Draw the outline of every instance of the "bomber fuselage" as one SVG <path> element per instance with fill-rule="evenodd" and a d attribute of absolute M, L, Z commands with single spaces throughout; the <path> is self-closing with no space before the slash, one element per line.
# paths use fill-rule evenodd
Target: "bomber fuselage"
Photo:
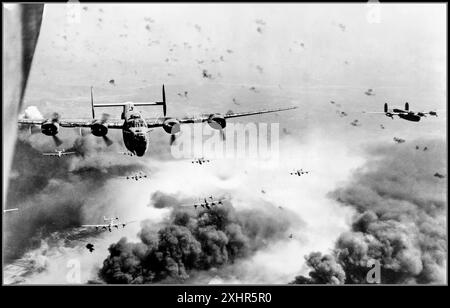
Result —
<path fill-rule="evenodd" d="M 406 114 L 398 114 L 399 117 L 405 120 L 416 122 L 419 122 L 421 118 L 420 116 L 415 114 L 411 112 L 410 112 Z"/>
<path fill-rule="evenodd" d="M 126 147 L 129 151 L 137 156 L 143 156 L 145 153 L 149 145 L 149 137 L 147 124 L 145 120 L 142 116 L 140 112 L 136 111 L 134 105 L 131 103 L 126 103 L 124 107 L 122 115 L 122 119 L 124 119 L 123 130 L 123 137 L 124 143 Z"/>

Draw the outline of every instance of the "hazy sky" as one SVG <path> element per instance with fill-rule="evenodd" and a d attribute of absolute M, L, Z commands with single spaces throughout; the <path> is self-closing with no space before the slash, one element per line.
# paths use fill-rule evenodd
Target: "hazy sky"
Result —
<path fill-rule="evenodd" d="M 70 108 L 71 116 L 88 116 L 89 86 L 94 84 L 96 101 L 145 100 L 159 100 L 161 84 L 165 82 L 169 104 L 169 114 L 178 116 L 202 112 L 225 112 L 230 109 L 243 111 L 261 107 L 296 104 L 301 107 L 289 127 L 318 126 L 329 131 L 329 125 L 337 124 L 333 131 L 354 119 L 372 122 L 371 129 L 379 124 L 398 125 L 380 116 L 361 116 L 362 111 L 381 111 L 383 102 L 402 107 L 405 101 L 410 102 L 411 108 L 418 111 L 438 110 L 442 116 L 446 109 L 446 27 L 445 4 L 380 4 L 380 23 L 369 23 L 370 8 L 365 4 L 232 4 L 82 4 L 75 11 L 62 4 L 46 4 L 44 19 L 25 101 L 29 105 L 39 104 L 45 113 Z M 445 134 L 444 118 L 438 118 L 421 124 L 423 132 Z M 328 103 L 332 100 L 340 104 L 349 117 L 342 119 L 336 116 L 336 108 Z M 188 103 L 176 94 L 187 90 L 191 95 Z M 213 75 L 213 80 L 202 78 L 202 69 Z M 369 88 L 373 88 L 376 96 L 369 97 L 363 94 Z M 411 133 L 410 123 L 401 123 L 396 129 L 407 126 L 406 132 Z M 248 91 L 250 85 L 260 89 L 259 94 Z M 233 97 L 242 103 L 239 107 L 231 103 Z M 153 114 L 156 110 L 145 108 L 144 113 Z M 107 83 L 111 79 L 115 79 L 115 88 Z M 367 133 L 367 126 L 359 130 Z M 283 115 L 288 123 L 290 116 Z"/>
<path fill-rule="evenodd" d="M 442 90 L 445 86 L 446 48 L 445 31 L 445 5 L 409 4 L 380 4 L 380 23 L 368 22 L 369 7 L 364 4 L 229 4 L 81 4 L 74 20 L 71 11 L 64 4 L 46 5 L 40 40 L 36 55 L 35 72 L 70 69 L 58 79 L 58 83 L 72 82 L 78 77 L 86 82 L 99 81 L 110 74 L 125 83 L 146 78 L 150 83 L 173 82 L 184 83 L 202 81 L 196 60 L 206 60 L 204 66 L 214 73 L 220 71 L 223 77 L 219 82 L 239 84 L 289 85 L 299 87 L 307 86 L 396 87 L 416 89 L 431 88 Z M 213 59 L 218 60 L 222 54 L 225 62 L 207 63 Z M 264 74 L 259 74 L 256 65 L 260 65 L 264 70 Z M 176 58 L 179 62 L 165 62 L 166 58 Z M 186 41 L 193 48 L 189 49 L 182 46 Z M 174 73 L 174 78 L 167 78 L 167 72 Z M 54 62 L 58 63 L 58 67 L 48 67 Z M 232 54 L 226 53 L 227 48 L 233 50 Z M 262 20 L 265 24 L 257 24 L 256 20 Z M 147 45 L 158 40 L 159 44 Z M 71 69 L 75 62 L 78 69 Z M 259 26 L 263 32 L 256 32 Z"/>
<path fill-rule="evenodd" d="M 263 202 L 285 207 L 296 213 L 306 224 L 292 228 L 296 241 L 280 241 L 241 263 L 249 273 L 240 278 L 243 282 L 284 283 L 300 271 L 305 271 L 303 256 L 313 250 L 328 251 L 339 234 L 349 228 L 349 219 L 353 212 L 327 197 L 328 193 L 346 182 L 354 171 L 367 161 L 365 150 L 369 145 L 393 143 L 394 135 L 408 140 L 401 146 L 414 148 L 416 140 L 423 146 L 430 139 L 446 139 L 446 54 L 446 4 L 381 4 L 379 23 L 368 23 L 369 8 L 364 4 L 178 4 L 80 4 L 79 23 L 71 18 L 72 12 L 63 4 L 47 4 L 25 99 L 25 106 L 37 106 L 44 115 L 56 111 L 64 117 L 90 117 L 89 86 L 94 85 L 96 102 L 159 100 L 162 82 L 166 85 L 169 115 L 181 115 L 207 112 L 246 111 L 263 108 L 295 105 L 300 108 L 291 112 L 247 118 L 238 121 L 280 122 L 280 130 L 286 129 L 279 146 L 282 157 L 278 166 L 259 160 L 216 161 L 209 167 L 199 169 L 186 162 L 160 159 L 161 152 L 168 151 L 168 135 L 156 128 L 152 133 L 149 154 L 142 161 L 152 172 L 152 182 L 124 184 L 118 179 L 108 179 L 100 189 L 86 192 L 88 200 L 82 210 L 85 221 L 112 211 L 122 217 L 138 216 L 160 224 L 168 209 L 158 210 L 149 205 L 150 195 L 158 191 L 192 199 L 201 195 L 229 193 L 234 207 L 256 207 Z M 58 260 L 49 271 L 32 278 L 32 282 L 64 282 L 61 273 L 66 258 L 75 256 L 87 264 L 85 271 L 93 272 L 105 260 L 107 246 L 124 235 L 134 241 L 140 228 L 137 223 L 119 234 L 105 235 L 96 242 L 98 255 L 90 257 L 83 247 L 46 250 L 48 260 Z M 361 111 L 381 111 L 384 101 L 396 106 L 402 106 L 408 100 L 412 109 L 419 111 L 438 110 L 439 118 L 427 117 L 418 123 L 389 119 L 381 115 L 363 115 Z M 114 147 L 86 160 L 73 158 L 73 166 L 113 164 L 125 160 L 116 156 Z M 49 137 L 34 134 L 28 141 L 40 151 L 54 149 Z M 294 167 L 313 170 L 309 177 L 294 179 L 288 175 Z M 59 135 L 69 148 L 74 140 L 74 131 L 62 130 Z M 162 114 L 159 109 L 142 108 L 144 115 Z M 111 138 L 120 144 L 121 132 L 111 132 Z M 212 79 L 202 77 L 203 69 L 212 74 Z M 368 96 L 363 93 L 371 87 L 376 96 Z M 360 120 L 361 126 L 352 127 L 350 121 Z M 336 111 L 345 111 L 348 116 L 340 117 Z M 188 98 L 177 96 L 187 90 Z M 115 86 L 108 83 L 109 79 L 115 79 Z M 253 85 L 258 92 L 249 91 Z"/>

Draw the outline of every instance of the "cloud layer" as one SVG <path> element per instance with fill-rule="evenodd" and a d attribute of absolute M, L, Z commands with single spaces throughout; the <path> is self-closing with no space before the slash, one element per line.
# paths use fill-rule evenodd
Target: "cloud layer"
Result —
<path fill-rule="evenodd" d="M 99 274 L 100 278 L 108 283 L 132 283 L 181 282 L 186 281 L 190 276 L 192 272 L 208 270 L 212 268 L 232 264 L 236 260 L 247 257 L 256 250 L 266 245 L 271 241 L 284 237 L 291 224 L 296 220 L 284 212 L 272 215 L 262 210 L 246 210 L 238 211 L 230 204 L 226 202 L 222 205 L 213 207 L 209 210 L 195 210 L 191 208 L 175 207 L 164 227 L 156 232 L 150 224 L 144 225 L 140 233 L 141 243 L 129 243 L 126 238 L 122 238 L 119 242 L 110 246 L 109 250 L 110 254 L 104 262 Z M 158 198 L 158 207 L 161 202 L 170 202 L 175 200 Z M 168 204 L 164 206 L 176 206 Z"/>
<path fill-rule="evenodd" d="M 293 283 L 367 283 L 366 277 L 372 260 L 379 261 L 381 266 L 381 283 L 445 283 L 447 244 L 446 227 L 447 195 L 447 180 L 434 177 L 434 173 L 438 171 L 442 172 L 447 169 L 446 150 L 445 142 L 437 139 L 426 142 L 430 150 L 429 154 L 415 151 L 410 147 L 388 146 L 371 147 L 369 152 L 370 158 L 369 162 L 355 173 L 353 180 L 344 187 L 333 192 L 331 196 L 341 203 L 356 209 L 358 214 L 353 219 L 351 231 L 343 233 L 338 239 L 332 254 L 311 253 L 306 258 L 307 264 L 311 269 L 308 277 L 298 276 Z"/>

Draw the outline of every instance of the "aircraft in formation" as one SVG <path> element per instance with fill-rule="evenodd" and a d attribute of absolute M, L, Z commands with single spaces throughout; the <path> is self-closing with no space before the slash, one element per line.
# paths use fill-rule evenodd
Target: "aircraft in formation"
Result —
<path fill-rule="evenodd" d="M 292 172 L 290 172 L 291 175 L 295 175 L 300 176 L 304 174 L 308 174 L 310 172 L 308 171 L 303 171 L 303 169 L 299 169 L 301 170 L 296 170 Z"/>
<path fill-rule="evenodd" d="M 131 221 L 124 223 L 120 223 L 118 217 L 114 218 L 106 218 L 104 215 L 103 220 L 104 222 L 108 222 L 106 224 L 90 225 L 82 225 L 82 227 L 89 228 L 94 228 L 97 230 L 101 229 L 102 230 L 107 231 L 105 230 L 109 230 L 109 232 L 112 232 L 112 228 L 117 228 L 118 230 L 121 225 L 124 229 L 126 225 L 136 221 Z M 116 220 L 117 222 L 117 223 L 115 222 Z"/>
<path fill-rule="evenodd" d="M 137 181 L 140 179 L 148 178 L 148 176 L 144 173 L 140 171 L 136 174 L 122 177 L 120 178 L 126 179 L 128 180 L 133 179 Z"/>
<path fill-rule="evenodd" d="M 363 113 L 376 114 L 384 114 L 394 120 L 394 116 L 397 116 L 402 119 L 415 122 L 419 122 L 422 117 L 426 117 L 426 115 L 435 116 L 437 117 L 437 112 L 435 111 L 423 112 L 414 112 L 409 110 L 409 103 L 407 102 L 406 101 L 404 109 L 405 110 L 396 108 L 390 109 L 389 110 L 388 105 L 386 102 L 384 105 L 384 112 L 365 112 Z"/>
<path fill-rule="evenodd" d="M 394 142 L 395 142 L 399 144 L 402 143 L 403 143 L 407 140 L 401 138 L 395 137 L 393 138 Z"/>
<path fill-rule="evenodd" d="M 40 120 L 26 119 L 19 119 L 18 123 L 22 125 L 37 125 L 41 127 L 41 132 L 46 135 L 51 136 L 55 139 L 60 127 L 69 127 L 90 128 L 93 135 L 98 137 L 102 137 L 107 144 L 112 142 L 107 137 L 108 129 L 121 129 L 125 146 L 132 153 L 137 156 L 143 156 L 146 152 L 150 142 L 148 134 L 152 128 L 162 127 L 166 133 L 170 134 L 170 144 L 173 144 L 177 135 L 180 131 L 181 124 L 201 123 L 206 122 L 214 129 L 220 130 L 224 138 L 223 130 L 226 126 L 227 119 L 232 118 L 296 109 L 296 106 L 286 108 L 270 109 L 238 113 L 230 113 L 224 114 L 216 113 L 202 114 L 198 116 L 178 118 L 166 116 L 167 109 L 164 84 L 162 87 L 162 101 L 156 102 L 139 102 L 109 103 L 95 104 L 93 96 L 93 89 L 91 86 L 91 99 L 92 119 L 77 119 L 73 120 L 61 119 L 57 113 L 53 114 L 52 118 Z M 153 118 L 144 118 L 139 111 L 135 110 L 137 106 L 163 106 L 163 117 Z M 110 119 L 108 114 L 104 114 L 100 119 L 95 117 L 95 108 L 100 107 L 122 107 L 121 119 Z"/>
<path fill-rule="evenodd" d="M 375 96 L 375 94 L 373 90 L 374 89 L 369 89 L 363 93 L 366 95 L 369 96 Z"/>
<path fill-rule="evenodd" d="M 77 153 L 75 152 L 66 152 L 64 149 L 60 150 L 55 149 L 55 151 L 54 152 L 46 153 L 42 153 L 42 155 L 47 156 L 56 156 L 61 158 L 63 156 L 68 155 L 72 155 Z"/>
<path fill-rule="evenodd" d="M 194 203 L 194 207 L 196 210 L 198 206 L 200 206 L 209 210 L 211 209 L 211 206 L 221 205 L 223 204 L 222 200 L 224 199 L 216 199 L 212 196 L 211 196 L 207 198 L 204 198 L 204 200 L 197 203 Z"/>
<path fill-rule="evenodd" d="M 199 158 L 197 158 L 192 161 L 193 164 L 197 164 L 196 163 L 200 165 L 201 165 L 205 163 L 210 162 L 210 160 L 203 159 L 205 158 L 203 157 Z"/>
<path fill-rule="evenodd" d="M 353 120 L 350 124 L 351 125 L 356 127 L 361 126 L 361 124 L 358 119 Z"/>
<path fill-rule="evenodd" d="M 428 148 L 426 145 L 423 149 L 423 151 L 427 151 L 428 149 Z M 416 150 L 420 150 L 420 148 L 417 144 L 415 147 Z"/>
<path fill-rule="evenodd" d="M 436 177 L 441 179 L 445 177 L 446 176 L 437 172 L 433 175 Z"/>

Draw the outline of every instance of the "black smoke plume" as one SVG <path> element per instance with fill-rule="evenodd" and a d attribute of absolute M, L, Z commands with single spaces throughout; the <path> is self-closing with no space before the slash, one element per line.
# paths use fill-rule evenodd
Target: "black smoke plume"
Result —
<path fill-rule="evenodd" d="M 184 282 L 197 272 L 232 264 L 238 259 L 247 257 L 273 240 L 287 237 L 286 233 L 294 221 L 300 223 L 290 214 L 280 212 L 275 208 L 268 210 L 248 210 L 238 211 L 227 201 L 223 205 L 213 206 L 210 211 L 205 209 L 197 210 L 190 207 L 173 206 L 171 216 L 162 228 L 158 231 L 149 224 L 144 225 L 139 235 L 142 242 L 136 243 L 129 243 L 125 237 L 108 249 L 110 253 L 99 273 L 99 278 L 108 283 L 138 284 L 147 283 L 179 283 Z M 160 194 L 156 201 L 171 200 L 171 198 L 162 198 Z M 160 208 L 169 206 L 158 204 Z"/>
<path fill-rule="evenodd" d="M 347 186 L 332 193 L 332 197 L 344 205 L 354 207 L 357 212 L 349 232 L 342 234 L 338 239 L 331 255 L 312 253 L 306 257 L 307 265 L 312 269 L 308 277 L 298 276 L 293 283 L 344 283 L 348 284 L 367 283 L 366 276 L 372 266 L 368 263 L 372 260 L 379 261 L 381 266 L 381 283 L 393 284 L 398 283 L 443 283 L 445 279 L 445 269 L 447 249 L 446 222 L 447 202 L 446 204 L 447 185 L 446 180 L 438 179 L 432 175 L 437 171 L 447 170 L 446 147 L 445 142 L 433 140 L 425 143 L 430 149 L 430 153 L 419 153 L 407 147 L 383 146 L 370 149 L 370 161 L 354 175 L 354 179 Z"/>
<path fill-rule="evenodd" d="M 6 201 L 6 208 L 19 208 L 18 212 L 9 213 L 5 220 L 5 231 L 4 262 L 8 263 L 22 256 L 27 250 L 38 248 L 41 244 L 41 240 L 53 233 L 66 231 L 79 226 L 83 223 L 83 208 L 89 198 L 102 189 L 109 179 L 146 168 L 137 161 L 125 158 L 116 153 L 100 152 L 107 150 L 102 141 L 92 136 L 75 138 L 73 149 L 77 152 L 76 156 L 59 158 L 43 156 L 41 152 L 46 152 L 53 147 L 50 139 L 44 136 L 36 135 L 21 134 L 17 140 Z"/>
<path fill-rule="evenodd" d="M 150 204 L 147 206 L 152 206 L 159 209 L 163 208 L 170 207 L 178 206 L 179 204 L 180 203 L 175 195 L 172 195 L 166 194 L 160 191 L 156 191 L 158 192 L 153 193 L 151 197 Z"/>

